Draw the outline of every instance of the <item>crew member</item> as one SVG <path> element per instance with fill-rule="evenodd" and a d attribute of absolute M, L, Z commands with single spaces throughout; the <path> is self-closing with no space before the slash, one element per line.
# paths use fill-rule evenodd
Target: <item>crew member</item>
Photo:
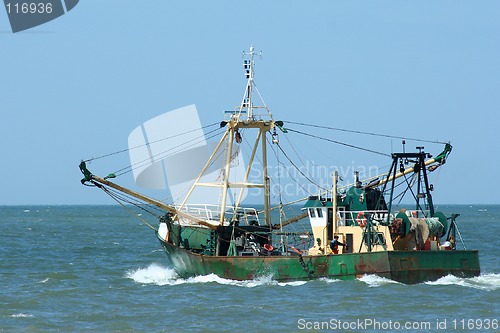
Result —
<path fill-rule="evenodd" d="M 331 241 L 330 246 L 330 247 L 334 254 L 338 254 L 338 246 L 343 246 L 347 251 L 348 247 L 344 244 L 342 243 L 337 239 L 339 238 L 338 236 L 334 236 L 334 239 Z"/>

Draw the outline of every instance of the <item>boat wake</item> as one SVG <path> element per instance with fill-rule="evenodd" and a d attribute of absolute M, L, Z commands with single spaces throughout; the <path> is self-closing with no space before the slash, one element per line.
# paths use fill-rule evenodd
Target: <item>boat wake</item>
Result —
<path fill-rule="evenodd" d="M 454 285 L 477 289 L 481 290 L 492 291 L 500 289 L 500 274 L 489 273 L 478 276 L 480 277 L 466 278 L 462 278 L 451 275 L 448 275 L 435 281 L 424 282 L 425 285 Z M 378 287 L 389 284 L 400 284 L 402 283 L 375 275 L 364 275 L 358 280 L 366 283 L 369 287 Z"/>
<path fill-rule="evenodd" d="M 323 278 L 319 278 L 319 281 L 323 282 L 328 284 L 335 283 L 342 281 L 342 280 L 332 278 L 328 278 L 324 277 Z"/>
<path fill-rule="evenodd" d="M 439 279 L 437 281 L 427 282 L 424 284 L 433 285 L 455 285 L 473 288 L 483 290 L 492 291 L 496 290 L 500 288 L 500 274 L 489 273 L 487 274 L 483 274 L 477 277 L 469 278 L 462 278 L 451 275 L 446 276 Z"/>
<path fill-rule="evenodd" d="M 359 278 L 358 280 L 363 282 L 367 284 L 370 287 L 378 287 L 389 284 L 400 284 L 402 283 L 386 278 L 382 277 L 372 274 L 366 274 Z"/>
<path fill-rule="evenodd" d="M 214 283 L 222 285 L 227 285 L 250 288 L 261 286 L 300 286 L 309 282 L 305 281 L 281 282 L 273 280 L 272 276 L 263 276 L 250 280 L 240 281 L 222 278 L 214 274 L 196 276 L 187 278 L 180 277 L 172 268 L 168 268 L 157 264 L 152 264 L 147 267 L 127 271 L 125 277 L 133 280 L 137 283 L 144 284 L 151 284 L 161 286 L 170 286 L 188 284 L 201 284 Z M 436 281 L 425 282 L 426 285 L 455 285 L 490 291 L 500 289 L 500 274 L 490 273 L 472 278 L 461 278 L 451 275 L 443 277 Z M 365 283 L 369 287 L 379 287 L 391 284 L 401 284 L 401 283 L 390 279 L 371 274 L 362 276 L 358 280 Z M 319 280 L 328 283 L 335 283 L 341 280 L 323 278 Z"/>
<path fill-rule="evenodd" d="M 171 268 L 167 268 L 156 264 L 152 264 L 146 268 L 141 268 L 134 270 L 127 271 L 125 277 L 133 280 L 138 283 L 145 284 L 152 284 L 161 286 L 168 285 L 196 284 L 213 283 L 224 285 L 230 285 L 251 288 L 266 285 L 289 286 L 299 286 L 308 282 L 306 281 L 282 282 L 278 282 L 272 279 L 272 276 L 264 276 L 252 280 L 240 281 L 222 278 L 214 274 L 204 275 L 186 278 L 182 278 Z"/>

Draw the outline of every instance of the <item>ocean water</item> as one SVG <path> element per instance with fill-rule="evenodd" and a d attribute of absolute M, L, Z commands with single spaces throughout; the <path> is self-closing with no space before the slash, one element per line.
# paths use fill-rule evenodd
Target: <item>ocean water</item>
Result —
<path fill-rule="evenodd" d="M 481 277 L 466 279 L 447 276 L 435 282 L 407 285 L 370 275 L 351 281 L 328 279 L 304 282 L 278 283 L 269 276 L 250 281 L 236 282 L 211 275 L 180 279 L 171 268 L 152 230 L 121 206 L 0 206 L 2 231 L 0 235 L 0 332 L 293 332 L 389 332 L 500 331 L 500 265 L 497 236 L 500 232 L 500 205 L 458 205 L 438 207 L 446 213 L 461 213 L 458 223 L 468 249 L 480 250 Z"/>

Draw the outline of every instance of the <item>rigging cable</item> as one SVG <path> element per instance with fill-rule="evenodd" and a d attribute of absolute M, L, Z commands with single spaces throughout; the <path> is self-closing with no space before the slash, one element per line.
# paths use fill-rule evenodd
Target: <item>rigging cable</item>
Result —
<path fill-rule="evenodd" d="M 438 144 L 447 144 L 447 142 L 444 142 L 436 140 L 432 141 L 432 140 L 419 139 L 406 137 L 395 136 L 389 135 L 370 132 L 366 132 L 355 130 L 351 130 L 332 127 L 320 125 L 309 124 L 297 122 L 289 121 L 287 119 L 286 123 L 288 123 L 292 124 L 313 127 L 346 132 L 359 134 L 375 136 L 388 138 L 399 139 L 403 139 L 421 142 L 431 143 Z"/>
<path fill-rule="evenodd" d="M 155 206 L 146 204 L 142 201 L 136 198 L 106 186 L 106 192 L 108 195 L 112 195 L 123 202 L 132 205 L 157 218 L 158 219 L 164 214 L 163 210 Z M 158 212 L 158 213 L 152 212 L 151 207 Z M 150 209 L 146 209 L 148 206 Z M 103 186 L 105 185 L 100 184 Z M 160 213 L 160 215 L 157 214 Z"/>
<path fill-rule="evenodd" d="M 134 212 L 129 208 L 122 202 L 123 198 L 120 201 L 119 196 L 118 196 L 107 188 L 102 185 L 99 184 L 98 187 L 100 188 L 107 194 L 117 202 L 124 208 L 129 211 L 129 212 L 140 220 L 144 223 L 150 228 L 155 231 L 157 231 L 157 229 L 150 224 L 139 215 Z M 134 205 L 137 207 L 141 208 L 140 206 Z M 149 213 L 153 215 L 155 215 L 150 212 Z"/>
<path fill-rule="evenodd" d="M 283 204 L 283 196 L 281 183 L 282 173 L 281 168 L 278 168 L 278 175 L 279 197 L 279 205 L 278 205 L 280 217 L 279 220 L 279 228 L 281 232 L 281 236 L 280 243 L 283 248 L 285 243 L 283 236 L 283 227 L 290 224 L 284 224 L 282 220 L 289 221 L 283 208 L 289 204 Z M 274 154 L 276 158 L 278 165 L 282 166 L 287 172 L 290 176 L 290 178 L 294 180 L 305 192 L 311 195 L 302 185 L 293 177 L 285 166 L 280 160 L 278 152 L 274 149 L 273 145 L 269 144 Z M 273 138 L 273 143 L 279 146 L 279 142 L 277 139 L 277 135 L 275 132 L 272 136 L 276 138 L 275 142 Z M 301 233 L 301 234 L 306 232 L 305 228 Z M 294 226 L 290 226 L 295 230 L 297 230 Z M 297 243 L 295 238 L 293 243 Z M 301 239 L 304 244 L 306 242 L 302 239 Z M 267 142 L 269 143 L 269 139 L 267 137 Z"/>
<path fill-rule="evenodd" d="M 297 181 L 296 177 L 293 176 L 285 165 L 278 159 L 279 164 L 281 165 L 283 169 L 285 169 L 292 180 L 306 193 L 310 196 L 313 195 L 313 194 L 309 192 L 307 188 L 305 188 L 302 184 Z M 275 154 L 276 156 L 277 154 L 277 153 L 271 145 L 271 147 L 272 149 Z M 279 208 L 279 206 L 274 207 L 276 208 L 271 208 L 274 209 Z M 296 168 L 295 165 L 294 167 Z M 291 161 L 290 163 L 292 163 Z"/>
<path fill-rule="evenodd" d="M 277 174 L 278 182 L 278 186 L 279 208 L 279 219 L 280 231 L 283 232 L 283 217 L 287 218 L 286 217 L 283 210 L 282 193 L 282 189 L 281 180 L 282 176 L 281 172 L 281 168 L 278 168 L 278 176 Z M 282 164 L 279 158 L 279 154 L 276 151 L 272 145 L 270 145 L 271 148 L 276 158 L 278 165 L 282 165 Z M 272 142 L 278 145 L 279 143 L 277 135 L 276 130 L 274 130 Z M 281 235 L 280 242 L 280 244 L 284 245 L 284 240 L 283 235 Z M 266 140 L 269 144 L 269 138 L 266 138 Z"/>
<path fill-rule="evenodd" d="M 304 167 L 306 164 L 302 159 L 300 155 L 297 151 L 292 143 L 289 139 L 287 135 L 283 135 L 290 146 L 291 148 L 297 156 L 297 157 Z M 309 175 L 309 172 L 306 168 L 306 171 Z"/>
<path fill-rule="evenodd" d="M 324 190 L 327 191 L 327 189 L 321 186 L 315 182 L 302 172 L 299 167 L 296 166 L 283 149 L 279 143 L 277 143 L 277 145 L 280 150 L 287 159 L 296 170 L 306 179 L 310 182 L 315 185 L 319 188 Z"/>
<path fill-rule="evenodd" d="M 300 131 L 287 128 L 286 127 L 287 131 L 288 131 L 297 133 L 303 135 L 308 136 L 322 140 L 345 146 L 352 148 L 358 149 L 364 151 L 369 152 L 380 155 L 390 157 L 391 155 L 376 151 L 361 147 L 349 144 L 334 140 L 307 133 Z"/>
<path fill-rule="evenodd" d="M 170 139 L 190 133 L 198 130 L 203 129 L 217 125 L 219 123 L 214 123 L 202 127 L 198 129 L 195 129 L 185 132 L 172 136 L 160 139 L 141 145 L 130 148 L 125 149 L 114 152 L 84 160 L 84 162 L 91 162 L 91 161 L 111 156 L 121 153 L 125 152 L 139 148 L 153 144 L 166 140 Z"/>
<path fill-rule="evenodd" d="M 408 179 L 405 174 L 404 176 L 404 180 L 407 184 L 407 188 L 404 193 L 406 193 L 408 189 L 417 203 L 418 207 L 417 209 L 420 209 L 423 213 L 424 211 L 424 210 L 421 205 L 420 202 L 415 194 L 413 190 L 413 187 L 418 180 L 417 175 L 415 172 L 412 176 L 412 178 L 409 182 Z M 401 196 L 400 203 L 403 198 Z M 411 181 L 414 184 L 410 184 Z"/>
<path fill-rule="evenodd" d="M 219 132 L 213 135 L 206 138 L 204 134 L 190 141 L 175 147 L 169 149 L 157 154 L 140 161 L 134 164 L 115 171 L 116 176 L 120 176 L 127 173 L 132 171 L 135 168 L 141 167 L 150 164 L 152 159 L 155 160 L 164 159 L 182 151 L 205 141 L 219 135 Z M 209 135 L 219 130 L 218 128 L 207 133 Z M 197 141 L 192 143 L 187 146 L 181 147 L 197 139 L 201 139 Z"/>
<path fill-rule="evenodd" d="M 400 186 L 405 184 L 406 183 L 408 185 L 403 191 L 398 194 L 393 198 L 393 203 L 396 199 L 400 198 L 396 205 L 399 207 L 406 194 L 409 190 L 412 192 L 410 188 L 414 186 L 416 180 L 416 176 L 417 175 L 413 174 L 409 177 L 411 178 L 409 182 L 405 174 L 404 179 L 401 180 L 399 184 L 396 184 L 394 188 L 398 188 Z M 412 183 L 411 185 L 409 184 Z M 388 189 L 387 192 L 389 191 Z"/>

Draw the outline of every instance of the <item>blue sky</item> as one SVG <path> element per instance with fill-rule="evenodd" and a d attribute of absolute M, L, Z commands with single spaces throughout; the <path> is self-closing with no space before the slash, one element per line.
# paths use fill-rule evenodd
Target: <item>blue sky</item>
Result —
<path fill-rule="evenodd" d="M 203 125 L 219 121 L 223 110 L 238 104 L 244 91 L 241 52 L 251 45 L 264 52 L 256 65 L 256 83 L 276 118 L 365 131 L 451 142 L 454 149 L 447 164 L 435 177 L 435 201 L 439 203 L 500 203 L 496 190 L 500 184 L 495 175 L 496 166 L 500 165 L 497 144 L 500 138 L 498 123 L 500 102 L 500 2 L 496 1 L 195 1 L 174 1 L 86 0 L 80 2 L 72 11 L 44 25 L 15 34 L 11 32 L 5 11 L 0 10 L 0 88 L 2 175 L 0 205 L 61 204 L 109 204 L 112 200 L 100 192 L 81 186 L 78 165 L 80 160 L 127 148 L 127 135 L 141 123 L 167 111 L 195 103 Z M 340 150 L 338 146 L 321 142 L 316 154 L 325 155 L 316 162 L 340 165 L 390 164 L 376 156 L 357 151 Z M 354 138 L 344 133 L 331 133 L 331 138 L 386 152 L 400 149 L 400 140 L 379 141 L 370 137 Z M 122 154 L 111 159 L 95 161 L 90 167 L 95 173 L 103 175 L 128 165 L 128 155 Z M 126 186 L 133 186 L 130 173 L 119 181 Z M 431 153 L 438 153 L 442 146 L 424 144 Z M 422 144 L 409 142 L 406 149 Z"/>

